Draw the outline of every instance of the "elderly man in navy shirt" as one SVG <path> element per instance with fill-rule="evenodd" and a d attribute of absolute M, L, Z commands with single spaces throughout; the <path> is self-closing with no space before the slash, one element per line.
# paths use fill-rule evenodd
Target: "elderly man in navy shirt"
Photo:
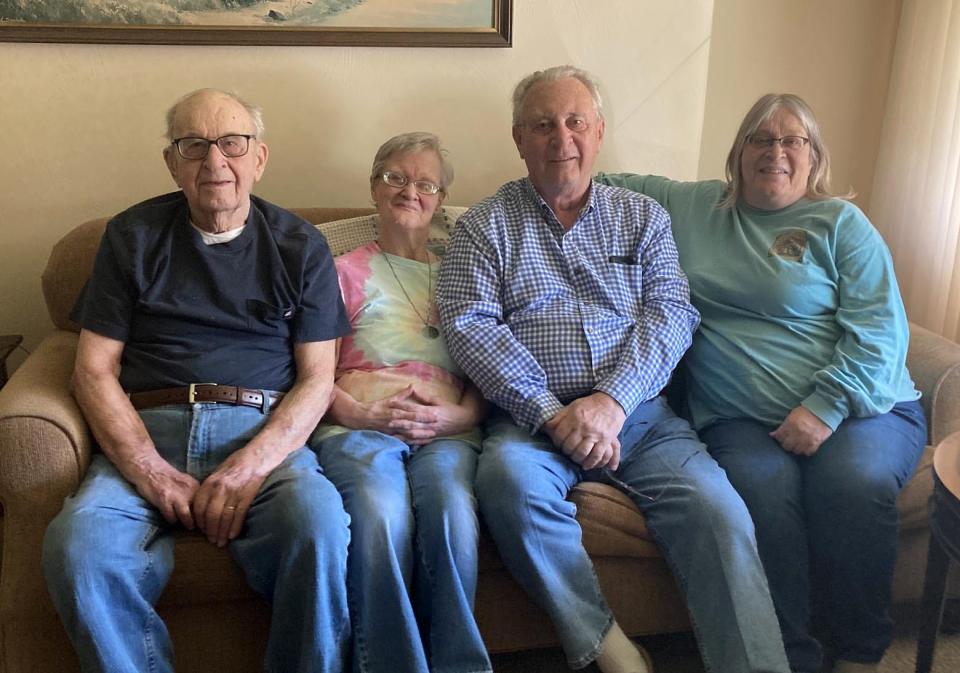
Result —
<path fill-rule="evenodd" d="M 462 216 L 444 260 L 438 290 L 438 305 L 451 354 L 501 412 L 489 422 L 478 469 L 477 490 L 481 510 L 504 561 L 516 579 L 553 620 L 571 667 L 581 668 L 594 661 L 603 673 L 642 673 L 651 669 L 650 657 L 626 638 L 603 598 L 567 493 L 581 479 L 604 480 L 626 489 L 641 510 L 686 596 L 706 669 L 715 673 L 789 672 L 774 611 L 746 507 L 687 423 L 673 414 L 660 394 L 700 321 L 680 267 L 667 213 L 652 199 L 592 182 L 593 166 L 605 134 L 601 99 L 594 79 L 580 69 L 564 65 L 530 75 L 518 84 L 513 95 L 513 136 L 529 177 L 508 183 Z"/>
<path fill-rule="evenodd" d="M 345 668 L 350 629 L 345 586 L 349 520 L 336 491 L 305 442 L 329 404 L 333 386 L 336 339 L 349 331 L 330 251 L 322 234 L 301 218 L 249 193 L 264 171 L 268 155 L 260 109 L 226 92 L 204 88 L 182 98 L 168 111 L 165 162 L 179 190 L 132 206 L 108 223 L 89 282 L 72 315 L 81 328 L 73 382 L 74 395 L 100 447 L 84 479 L 46 531 L 43 564 L 50 592 L 85 673 L 173 673 L 172 639 L 154 607 L 173 569 L 174 530 L 197 529 L 233 556 L 253 588 L 270 601 L 274 610 L 263 670 L 272 673 L 339 673 Z"/>

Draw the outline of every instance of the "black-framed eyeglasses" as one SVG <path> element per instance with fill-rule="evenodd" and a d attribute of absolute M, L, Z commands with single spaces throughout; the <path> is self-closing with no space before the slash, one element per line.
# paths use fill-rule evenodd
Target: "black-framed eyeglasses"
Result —
<path fill-rule="evenodd" d="M 185 137 L 173 139 L 171 144 L 176 146 L 178 152 L 182 158 L 190 160 L 200 160 L 206 158 L 211 144 L 216 144 L 219 150 L 225 157 L 232 158 L 243 156 L 248 152 L 250 140 L 257 136 L 242 134 L 230 134 L 212 140 L 198 137 Z"/>
<path fill-rule="evenodd" d="M 386 171 L 381 174 L 381 178 L 384 183 L 390 186 L 401 189 L 411 182 L 407 177 L 401 173 L 393 171 Z M 417 192 L 424 195 L 434 195 L 441 191 L 441 187 L 433 182 L 426 180 L 414 180 L 412 183 Z"/>
<path fill-rule="evenodd" d="M 774 137 L 763 134 L 752 134 L 747 137 L 747 143 L 756 148 L 771 148 L 775 143 L 779 143 L 784 149 L 796 151 L 801 149 L 809 142 L 809 138 L 801 136 L 791 135 L 780 137 Z"/>

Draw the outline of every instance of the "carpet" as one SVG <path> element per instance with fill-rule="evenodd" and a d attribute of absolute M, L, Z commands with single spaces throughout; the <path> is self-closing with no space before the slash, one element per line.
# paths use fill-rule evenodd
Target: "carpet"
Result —
<path fill-rule="evenodd" d="M 703 673 L 704 669 L 697 653 L 695 642 L 691 634 L 671 634 L 673 635 L 642 638 L 637 641 L 645 645 L 652 655 L 657 673 Z M 880 665 L 879 673 L 913 673 L 915 669 L 916 653 L 916 642 L 919 620 L 916 609 L 900 607 L 894 614 L 896 623 L 894 640 Z M 559 648 L 497 655 L 492 656 L 494 673 L 566 673 L 570 671 Z M 950 634 L 940 634 L 937 642 L 932 673 L 960 673 L 960 633 Z M 584 671 L 594 673 L 597 669 L 590 667 Z"/>

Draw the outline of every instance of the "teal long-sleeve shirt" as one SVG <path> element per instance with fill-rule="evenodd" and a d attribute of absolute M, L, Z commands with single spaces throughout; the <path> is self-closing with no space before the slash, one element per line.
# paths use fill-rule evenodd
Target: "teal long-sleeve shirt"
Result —
<path fill-rule="evenodd" d="M 776 427 L 800 404 L 834 429 L 847 417 L 868 417 L 889 411 L 895 403 L 919 398 L 905 365 L 909 330 L 889 251 L 876 229 L 856 206 L 842 199 L 812 200 L 805 198 L 781 210 L 765 211 L 740 203 L 734 208 L 720 206 L 726 184 L 720 181 L 678 182 L 657 176 L 599 175 L 597 181 L 642 192 L 660 202 L 670 213 L 681 266 L 689 278 L 692 304 L 701 312 L 701 326 L 686 357 L 690 409 L 696 429 L 719 419 L 748 418 Z"/>

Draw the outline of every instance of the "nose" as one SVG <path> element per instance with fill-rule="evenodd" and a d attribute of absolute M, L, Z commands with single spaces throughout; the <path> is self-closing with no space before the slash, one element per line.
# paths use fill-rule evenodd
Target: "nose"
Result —
<path fill-rule="evenodd" d="M 776 139 L 767 149 L 766 147 L 766 152 L 774 157 L 778 157 L 786 153 L 782 143 L 782 140 Z"/>
<path fill-rule="evenodd" d="M 204 165 L 215 166 L 226 164 L 226 158 L 216 143 L 211 143 L 209 147 L 206 155 L 203 161 Z"/>
<path fill-rule="evenodd" d="M 410 180 L 402 187 L 400 191 L 400 195 L 405 198 L 411 200 L 417 198 L 418 194 L 415 188 L 412 180 Z"/>

